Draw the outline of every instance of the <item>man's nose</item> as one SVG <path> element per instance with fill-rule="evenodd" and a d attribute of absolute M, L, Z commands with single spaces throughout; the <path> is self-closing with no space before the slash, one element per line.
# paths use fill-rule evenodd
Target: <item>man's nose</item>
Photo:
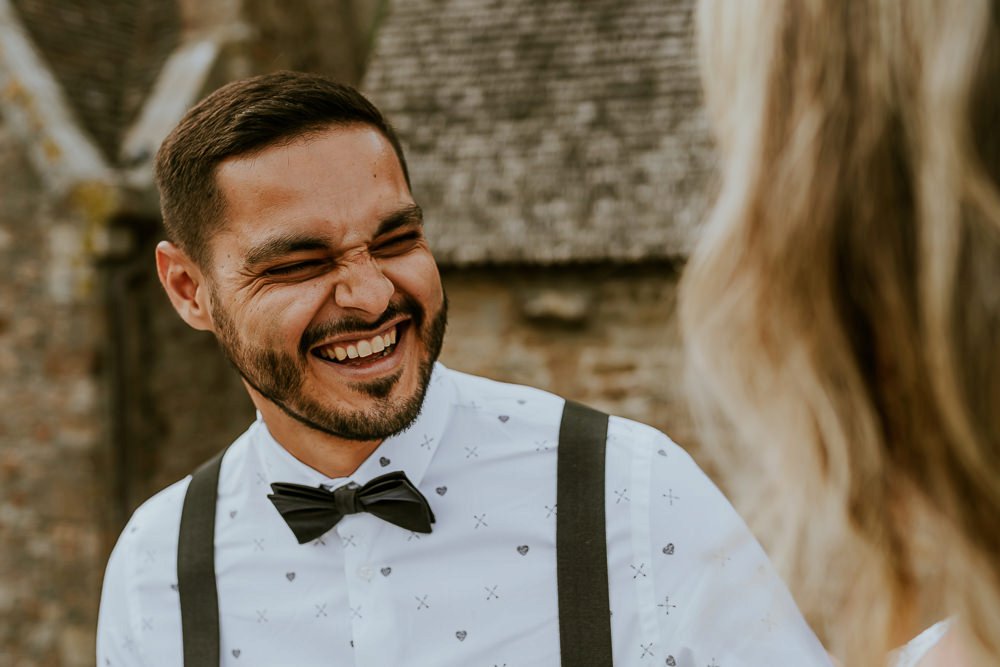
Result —
<path fill-rule="evenodd" d="M 341 267 L 339 279 L 334 289 L 334 301 L 340 308 L 363 311 L 374 314 L 380 314 L 385 311 L 395 290 L 393 283 L 385 276 L 378 264 L 369 254 L 354 256 Z"/>

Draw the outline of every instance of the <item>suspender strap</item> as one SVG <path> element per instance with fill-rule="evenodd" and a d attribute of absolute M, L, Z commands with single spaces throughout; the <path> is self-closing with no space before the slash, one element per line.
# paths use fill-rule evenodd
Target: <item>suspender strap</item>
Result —
<path fill-rule="evenodd" d="M 182 510 L 177 557 L 178 584 L 182 621 L 184 667 L 220 667 L 220 653 L 219 611 L 214 559 L 214 541 L 217 493 L 223 450 L 195 471 L 186 493 Z"/>
<path fill-rule="evenodd" d="M 605 459 L 608 415 L 568 400 L 564 408 L 560 429 L 557 470 L 557 575 L 562 667 L 612 667 L 612 658 L 605 518 Z"/>

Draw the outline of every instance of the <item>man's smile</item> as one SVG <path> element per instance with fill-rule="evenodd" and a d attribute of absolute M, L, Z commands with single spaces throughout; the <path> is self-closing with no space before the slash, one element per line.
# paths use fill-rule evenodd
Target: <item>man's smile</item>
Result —
<path fill-rule="evenodd" d="M 372 334 L 350 334 L 314 347 L 311 351 L 313 355 L 330 362 L 347 365 L 352 365 L 387 357 L 393 354 L 396 350 L 396 345 L 404 330 L 408 327 L 410 320 L 404 319 L 393 323 Z"/>

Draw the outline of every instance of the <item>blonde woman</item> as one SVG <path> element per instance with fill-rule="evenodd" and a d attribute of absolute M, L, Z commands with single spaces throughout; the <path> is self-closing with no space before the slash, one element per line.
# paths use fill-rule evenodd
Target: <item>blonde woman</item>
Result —
<path fill-rule="evenodd" d="M 721 461 L 741 473 L 733 481 L 734 493 L 753 489 L 755 526 L 775 552 L 787 556 L 792 588 L 846 666 L 886 665 L 886 653 L 936 620 L 949 619 L 893 658 L 896 664 L 1000 666 L 1000 3 L 984 0 L 717 0 L 702 2 L 699 33 L 707 103 L 722 158 L 718 198 L 683 282 L 681 314 L 697 403 L 716 428 L 706 433 L 706 445 L 728 443 Z"/>

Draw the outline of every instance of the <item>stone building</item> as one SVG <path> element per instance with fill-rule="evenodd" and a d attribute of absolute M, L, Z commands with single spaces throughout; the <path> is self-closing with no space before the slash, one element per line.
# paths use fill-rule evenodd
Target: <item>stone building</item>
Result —
<path fill-rule="evenodd" d="M 97 602 L 104 561 L 127 515 L 142 499 L 180 477 L 243 429 L 253 412 L 238 380 L 221 358 L 211 337 L 191 331 L 174 315 L 155 278 L 151 249 L 161 235 L 149 164 L 160 139 L 194 100 L 229 79 L 282 67 L 319 71 L 359 84 L 395 121 L 407 149 L 415 195 L 423 207 L 451 304 L 451 322 L 442 360 L 453 368 L 534 385 L 657 425 L 683 442 L 690 436 L 681 396 L 674 303 L 677 274 L 703 206 L 702 189 L 710 162 L 691 47 L 691 11 L 688 0 L 545 0 L 398 0 L 305 0 L 295 3 L 267 0 L 0 0 L 0 402 L 0 665 L 92 665 Z"/>
<path fill-rule="evenodd" d="M 508 0 L 411 0 L 393 5 L 380 28 L 363 87 L 394 122 L 404 140 L 417 200 L 424 207 L 432 248 L 445 270 L 455 317 L 444 360 L 460 368 L 504 380 L 534 384 L 655 425 L 683 440 L 689 432 L 680 397 L 673 305 L 678 265 L 688 250 L 704 204 L 703 187 L 712 162 L 693 51 L 691 3 L 636 0 Z"/>

